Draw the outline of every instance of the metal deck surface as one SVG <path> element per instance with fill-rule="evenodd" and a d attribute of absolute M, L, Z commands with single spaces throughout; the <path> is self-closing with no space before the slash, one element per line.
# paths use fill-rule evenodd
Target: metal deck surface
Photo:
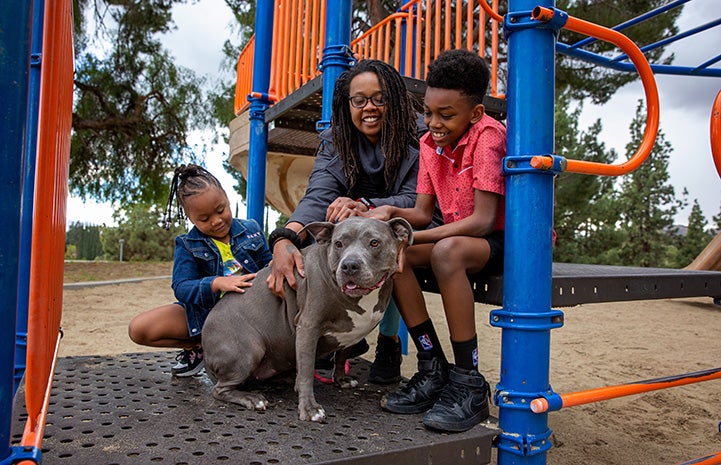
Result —
<path fill-rule="evenodd" d="M 585 303 L 590 303 L 708 296 L 714 298 L 721 297 L 721 272 L 652 268 L 560 263 L 553 263 L 552 274 L 552 306 L 557 307 L 572 306 Z M 477 274 L 469 277 L 473 284 L 475 301 L 495 305 L 502 305 L 503 291 L 503 277 Z M 417 274 L 424 290 L 431 292 L 439 292 L 434 278 L 428 270 L 417 270 Z"/>
<path fill-rule="evenodd" d="M 431 464 L 435 465 L 485 464 L 490 462 L 492 440 L 497 431 L 480 426 L 464 433 L 450 435 L 428 431 L 421 425 L 422 415 L 396 415 L 384 412 L 379 407 L 380 396 L 395 387 L 381 387 L 365 383 L 369 366 L 367 361 L 358 359 L 351 361 L 351 369 L 361 382 L 358 388 L 345 390 L 315 382 L 316 398 L 324 407 L 328 415 L 327 423 L 300 422 L 297 415 L 297 398 L 293 390 L 293 377 L 287 377 L 257 384 L 253 390 L 263 391 L 272 405 L 266 412 L 257 412 L 213 399 L 210 393 L 212 385 L 205 374 L 183 379 L 172 378 L 168 370 L 174 362 L 174 352 L 156 352 L 110 356 L 67 357 L 58 360 L 43 443 L 43 464 L 81 464 L 161 464 L 186 465 L 225 463 L 243 465 L 287 464 Z M 23 406 L 23 388 L 18 391 L 13 419 L 13 444 L 19 441 L 26 417 Z"/>

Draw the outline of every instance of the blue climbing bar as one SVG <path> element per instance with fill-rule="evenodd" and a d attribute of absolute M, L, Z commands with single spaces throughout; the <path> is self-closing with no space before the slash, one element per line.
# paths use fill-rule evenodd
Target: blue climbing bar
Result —
<path fill-rule="evenodd" d="M 255 51 L 253 64 L 252 91 L 248 98 L 250 105 L 249 115 L 250 123 L 249 151 L 247 192 L 247 217 L 254 219 L 263 227 L 264 221 L 265 193 L 268 137 L 268 129 L 265 120 L 265 113 L 270 103 L 268 93 L 270 82 L 274 11 L 274 0 L 257 0 L 256 5 L 255 36 Z"/>
<path fill-rule="evenodd" d="M 550 330 L 563 325 L 563 313 L 551 310 L 552 268 L 552 230 L 554 170 L 536 170 L 529 164 L 533 155 L 551 155 L 554 148 L 554 97 L 556 24 L 542 24 L 531 19 L 531 11 L 539 4 L 553 8 L 554 0 L 510 0 L 503 26 L 508 37 L 507 154 L 504 164 L 506 179 L 505 267 L 504 272 L 503 309 L 491 312 L 491 325 L 502 328 L 500 377 L 495 396 L 502 432 L 497 441 L 498 465 L 521 464 L 546 464 L 546 451 L 552 447 L 546 414 L 534 414 L 530 409 L 530 403 L 538 393 L 550 391 L 549 377 Z"/>
<path fill-rule="evenodd" d="M 325 29 L 326 33 L 326 41 L 319 67 L 322 72 L 323 78 L 322 99 L 321 120 L 316 123 L 316 130 L 321 131 L 329 127 L 332 113 L 332 99 L 334 86 L 338 77 L 352 65 L 353 59 L 350 48 L 351 18 L 352 5 L 350 0 L 343 0 L 331 4 L 333 7 L 331 12 L 326 13 Z"/>
<path fill-rule="evenodd" d="M 33 2 L 17 1 L 2 1 L 0 6 L 0 58 L 0 103 L 1 120 L 0 128 L 0 196 L 3 200 L 0 204 L 0 234 L 4 238 L 0 243 L 0 262 L 4 270 L 0 275 L 0 391 L 0 438 L 0 462 L 10 457 L 11 416 L 7 413 L 12 411 L 15 340 L 18 294 L 23 157 L 29 88 L 30 50 L 32 30 L 32 12 Z"/>

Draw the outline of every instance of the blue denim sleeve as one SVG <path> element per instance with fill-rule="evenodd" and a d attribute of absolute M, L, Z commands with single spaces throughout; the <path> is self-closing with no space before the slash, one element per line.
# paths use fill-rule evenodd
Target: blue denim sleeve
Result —
<path fill-rule="evenodd" d="M 181 235 L 176 240 L 172 285 L 176 299 L 181 302 L 194 304 L 208 309 L 212 307 L 217 300 L 219 293 L 213 293 L 211 285 L 217 274 L 214 269 L 217 265 L 217 258 L 212 254 L 207 254 L 197 259 L 185 245 Z"/>

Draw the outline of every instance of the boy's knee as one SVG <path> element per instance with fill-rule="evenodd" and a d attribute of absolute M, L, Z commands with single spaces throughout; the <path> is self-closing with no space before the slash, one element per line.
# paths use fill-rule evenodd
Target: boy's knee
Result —
<path fill-rule="evenodd" d="M 461 266 L 459 258 L 460 258 L 461 247 L 457 242 L 455 237 L 448 237 L 450 238 L 445 238 L 436 243 L 431 253 L 430 262 L 434 273 L 441 271 L 447 272 Z"/>

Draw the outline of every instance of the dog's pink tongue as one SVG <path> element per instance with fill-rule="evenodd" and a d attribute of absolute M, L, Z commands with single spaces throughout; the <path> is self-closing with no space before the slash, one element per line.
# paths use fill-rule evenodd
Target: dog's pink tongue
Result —
<path fill-rule="evenodd" d="M 345 287 L 348 289 L 352 290 L 357 288 L 358 286 L 354 283 L 350 282 L 352 283 L 347 283 Z"/>

